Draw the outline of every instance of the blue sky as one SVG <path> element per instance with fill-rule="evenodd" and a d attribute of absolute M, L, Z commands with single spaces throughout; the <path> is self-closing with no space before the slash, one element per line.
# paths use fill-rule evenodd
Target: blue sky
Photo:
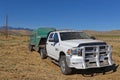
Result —
<path fill-rule="evenodd" d="M 0 0 L 0 26 L 5 25 L 5 15 L 8 14 L 9 18 L 9 25 L 15 27 L 22 27 L 35 29 L 41 27 L 53 27 L 59 29 L 66 29 L 85 30 L 96 30 L 100 31 L 111 30 L 120 30 L 120 0 Z"/>

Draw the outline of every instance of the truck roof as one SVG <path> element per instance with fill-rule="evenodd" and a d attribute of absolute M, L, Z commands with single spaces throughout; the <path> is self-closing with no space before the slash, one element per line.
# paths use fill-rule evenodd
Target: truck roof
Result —
<path fill-rule="evenodd" d="M 57 30 L 52 32 L 82 32 L 84 31 L 72 30 L 66 29 L 64 30 Z"/>

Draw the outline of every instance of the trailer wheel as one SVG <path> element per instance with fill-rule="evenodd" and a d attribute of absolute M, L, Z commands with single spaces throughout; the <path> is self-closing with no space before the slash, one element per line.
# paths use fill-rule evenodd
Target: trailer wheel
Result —
<path fill-rule="evenodd" d="M 68 75 L 71 74 L 72 70 L 73 69 L 69 68 L 66 62 L 66 57 L 65 56 L 61 56 L 60 58 L 60 62 L 59 62 L 61 70 L 61 71 L 64 75 Z"/>
<path fill-rule="evenodd" d="M 46 50 L 44 49 L 40 49 L 40 53 L 41 59 L 46 59 L 47 57 Z"/>

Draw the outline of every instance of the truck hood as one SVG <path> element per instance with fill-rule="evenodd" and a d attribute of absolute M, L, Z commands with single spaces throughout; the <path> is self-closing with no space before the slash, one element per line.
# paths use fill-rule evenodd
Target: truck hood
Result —
<path fill-rule="evenodd" d="M 101 45 L 105 44 L 103 45 L 107 44 L 105 42 L 100 40 L 86 39 L 81 39 L 77 40 L 70 40 L 62 41 L 61 44 L 66 46 L 73 47 L 79 47 L 84 46 L 97 45 Z"/>

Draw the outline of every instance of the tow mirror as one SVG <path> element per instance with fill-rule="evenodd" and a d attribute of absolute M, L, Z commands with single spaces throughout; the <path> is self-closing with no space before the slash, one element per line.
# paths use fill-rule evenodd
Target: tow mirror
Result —
<path fill-rule="evenodd" d="M 48 40 L 50 41 L 48 42 L 55 42 L 56 43 L 60 41 L 57 39 L 52 38 Z"/>
<path fill-rule="evenodd" d="M 50 42 L 54 42 L 54 38 L 50 38 L 49 41 Z"/>

